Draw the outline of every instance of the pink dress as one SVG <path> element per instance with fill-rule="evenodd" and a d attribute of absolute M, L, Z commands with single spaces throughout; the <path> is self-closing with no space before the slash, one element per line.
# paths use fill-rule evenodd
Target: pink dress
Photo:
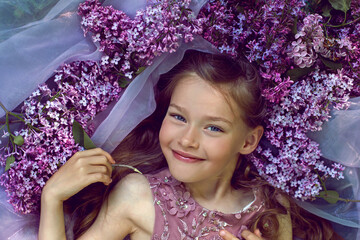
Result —
<path fill-rule="evenodd" d="M 241 239 L 240 233 L 246 228 L 246 225 L 250 219 L 264 210 L 264 200 L 262 193 L 259 189 L 253 189 L 255 199 L 250 204 L 240 211 L 232 214 L 225 214 L 214 210 L 210 210 L 203 207 L 194 200 L 186 189 L 184 184 L 178 181 L 172 177 L 168 169 L 165 169 L 152 175 L 145 175 L 149 182 L 153 194 L 155 210 L 155 223 L 151 240 L 179 240 L 219 240 L 223 239 L 219 235 L 219 230 L 224 229 L 228 230 L 240 239 Z"/>

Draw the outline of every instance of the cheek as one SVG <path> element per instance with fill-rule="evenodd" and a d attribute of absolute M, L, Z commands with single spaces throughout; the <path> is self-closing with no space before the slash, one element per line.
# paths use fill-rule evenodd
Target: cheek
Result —
<path fill-rule="evenodd" d="M 162 145 L 166 142 L 167 142 L 170 136 L 169 136 L 171 132 L 170 130 L 170 126 L 169 121 L 165 118 L 167 117 L 165 117 L 162 123 L 159 133 L 159 137 L 160 145 Z"/>
<path fill-rule="evenodd" d="M 231 140 L 227 139 L 222 139 L 220 140 L 212 140 L 214 141 L 208 140 L 207 143 L 207 149 L 210 154 L 216 159 L 232 158 L 235 157 L 237 158 L 239 156 L 239 152 L 237 147 L 235 146 Z"/>

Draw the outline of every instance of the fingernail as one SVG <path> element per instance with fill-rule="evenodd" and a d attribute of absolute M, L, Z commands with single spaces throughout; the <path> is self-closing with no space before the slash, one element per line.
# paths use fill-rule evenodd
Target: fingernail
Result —
<path fill-rule="evenodd" d="M 219 232 L 220 237 L 221 235 L 223 238 L 226 234 L 226 232 L 222 230 Z"/>

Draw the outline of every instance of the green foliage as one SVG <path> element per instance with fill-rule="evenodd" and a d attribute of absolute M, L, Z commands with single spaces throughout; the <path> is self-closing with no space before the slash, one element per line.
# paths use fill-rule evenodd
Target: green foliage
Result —
<path fill-rule="evenodd" d="M 305 76 L 315 70 L 315 68 L 307 67 L 305 68 L 297 68 L 291 69 L 286 72 L 286 75 L 290 77 L 290 79 L 294 81 L 298 81 L 301 77 Z"/>
<path fill-rule="evenodd" d="M 325 65 L 329 68 L 335 70 L 344 68 L 343 67 L 341 63 L 337 63 L 335 62 L 320 56 L 320 58 L 324 65 Z"/>
<path fill-rule="evenodd" d="M 325 17 L 330 17 L 331 15 L 331 13 L 330 13 L 332 9 L 332 7 L 328 4 L 327 4 L 323 6 L 322 9 L 322 15 Z"/>
<path fill-rule="evenodd" d="M 92 141 L 88 135 L 84 130 L 80 124 L 76 121 L 74 120 L 72 129 L 73 135 L 75 142 L 82 146 L 86 149 L 91 149 L 96 148 L 96 146 Z"/>
<path fill-rule="evenodd" d="M 11 156 L 7 157 L 6 162 L 5 171 L 9 170 L 11 166 L 9 165 L 15 162 L 15 158 L 12 154 Z"/>
<path fill-rule="evenodd" d="M 130 82 L 127 78 L 123 77 L 124 78 L 120 78 L 118 81 L 119 86 L 122 88 L 126 88 L 130 83 Z"/>
<path fill-rule="evenodd" d="M 22 136 L 18 135 L 19 136 L 15 136 L 14 139 L 14 143 L 19 146 L 22 146 L 24 143 L 24 138 Z"/>
<path fill-rule="evenodd" d="M 146 68 L 147 67 L 142 66 L 144 67 L 139 67 L 139 68 L 136 73 L 136 75 L 138 75 L 142 73 Z"/>
<path fill-rule="evenodd" d="M 350 9 L 350 6 L 351 0 L 329 0 L 329 2 L 334 9 L 342 11 L 345 13 Z"/>
<path fill-rule="evenodd" d="M 333 190 L 325 190 L 327 191 L 323 191 L 319 192 L 319 193 L 318 197 L 322 198 L 328 202 L 328 203 L 333 204 L 337 203 L 337 202 L 339 199 L 339 193 Z"/>

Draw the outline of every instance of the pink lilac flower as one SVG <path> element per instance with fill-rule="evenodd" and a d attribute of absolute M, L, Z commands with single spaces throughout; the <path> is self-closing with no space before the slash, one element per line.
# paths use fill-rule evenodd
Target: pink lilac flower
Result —
<path fill-rule="evenodd" d="M 255 165 L 260 167 L 259 173 L 268 181 L 273 185 L 295 196 L 305 200 L 318 194 L 321 188 L 316 175 L 311 169 L 315 169 L 322 174 L 323 177 L 343 178 L 342 172 L 343 168 L 339 166 L 327 167 L 324 162 L 320 160 L 321 155 L 317 144 L 306 136 L 306 132 L 311 131 L 317 131 L 321 130 L 322 123 L 329 119 L 329 109 L 325 107 L 331 103 L 334 107 L 340 109 L 347 108 L 349 96 L 354 80 L 343 74 L 340 70 L 335 74 L 327 74 L 323 72 L 315 71 L 308 79 L 296 82 L 291 86 L 289 94 L 283 98 L 279 105 L 274 105 L 270 107 L 269 112 L 271 113 L 267 121 L 269 131 L 265 131 L 265 136 L 274 147 L 275 145 L 279 152 L 275 154 L 269 149 L 260 148 L 254 156 L 250 156 Z M 257 153 L 261 155 L 256 157 Z"/>
<path fill-rule="evenodd" d="M 93 62 L 75 62 L 64 65 L 62 69 L 58 70 L 54 80 L 57 86 L 57 92 L 53 91 L 45 84 L 41 85 L 24 103 L 22 108 L 25 122 L 33 127 L 20 129 L 17 134 L 24 138 L 24 144 L 13 149 L 6 148 L 7 153 L 0 155 L 1 164 L 5 164 L 7 157 L 12 156 L 16 159 L 9 170 L 2 174 L 0 178 L 0 184 L 5 187 L 10 202 L 18 212 L 29 213 L 38 211 L 41 191 L 47 181 L 74 153 L 84 149 L 74 142 L 72 135 L 72 124 L 74 120 L 78 121 L 90 135 L 93 131 L 92 126 L 87 124 L 99 112 L 104 110 L 110 102 L 118 99 L 121 90 L 116 81 L 104 81 L 105 74 L 101 69 L 99 65 Z"/>
<path fill-rule="evenodd" d="M 352 0 L 354 1 L 351 1 L 350 5 L 351 13 L 354 17 L 355 18 L 356 18 L 360 17 L 360 1 L 356 0 Z"/>
<path fill-rule="evenodd" d="M 200 23 L 189 9 L 190 1 L 153 1 L 153 4 L 146 7 L 146 9 L 138 11 L 134 19 L 130 19 L 124 12 L 115 9 L 110 6 L 101 6 L 100 2 L 96 0 L 90 0 L 79 5 L 79 13 L 82 17 L 82 26 L 86 34 L 92 32 L 94 41 L 100 44 L 100 50 L 107 54 L 103 58 L 102 66 L 106 68 L 113 68 L 128 79 L 132 79 L 135 75 L 138 68 L 151 65 L 153 58 L 165 52 L 175 52 L 182 40 L 186 42 L 194 40 L 192 35 L 202 33 L 202 28 Z"/>
<path fill-rule="evenodd" d="M 294 59 L 295 64 L 301 68 L 310 67 L 314 64 L 318 57 L 316 53 L 321 53 L 325 56 L 327 51 L 324 47 L 324 43 L 325 39 L 323 31 L 320 22 L 322 21 L 322 17 L 317 14 L 306 16 L 303 21 L 304 25 L 302 28 L 295 36 L 296 41 L 293 41 L 291 45 L 291 51 L 287 54 Z"/>

